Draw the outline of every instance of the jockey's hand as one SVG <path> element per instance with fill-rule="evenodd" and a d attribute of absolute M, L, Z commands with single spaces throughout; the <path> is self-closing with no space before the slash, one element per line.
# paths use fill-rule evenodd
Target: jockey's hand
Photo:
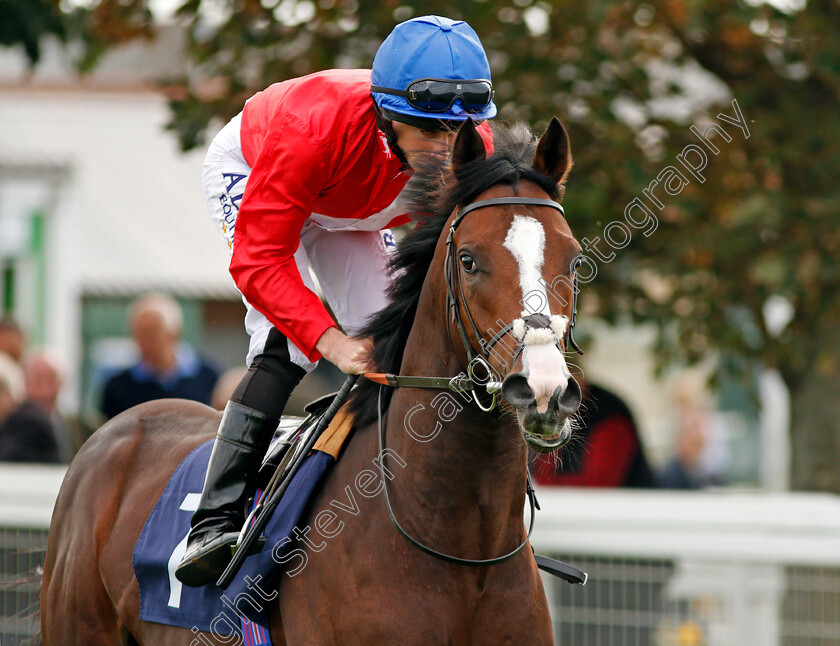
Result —
<path fill-rule="evenodd" d="M 371 356 L 373 349 L 373 341 L 369 338 L 349 337 L 333 326 L 325 331 L 316 344 L 316 349 L 322 356 L 335 365 L 345 374 L 361 374 L 374 368 Z"/>

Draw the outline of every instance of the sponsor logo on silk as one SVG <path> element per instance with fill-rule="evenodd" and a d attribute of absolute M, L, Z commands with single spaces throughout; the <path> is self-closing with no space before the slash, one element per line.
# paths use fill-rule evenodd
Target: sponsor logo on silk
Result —
<path fill-rule="evenodd" d="M 244 194 L 244 185 L 241 187 L 242 191 L 235 194 L 232 192 L 239 183 L 247 179 L 247 175 L 235 173 L 223 173 L 222 175 L 228 183 L 224 192 L 218 198 L 221 206 L 223 217 L 222 229 L 227 241 L 229 248 L 231 248 L 235 230 L 236 216 L 238 212 L 241 200 Z"/>
<path fill-rule="evenodd" d="M 378 137 L 382 145 L 383 151 L 389 160 L 394 156 L 390 149 L 386 136 L 381 130 L 377 130 Z"/>
<path fill-rule="evenodd" d="M 397 246 L 394 234 L 390 230 L 386 230 L 382 232 L 381 237 L 382 243 L 386 251 L 391 251 L 396 250 Z"/>

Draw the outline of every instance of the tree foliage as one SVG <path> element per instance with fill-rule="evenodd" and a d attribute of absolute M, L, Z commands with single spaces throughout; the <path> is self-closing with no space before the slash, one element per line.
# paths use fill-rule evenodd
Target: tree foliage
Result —
<path fill-rule="evenodd" d="M 0 45 L 9 46 L 21 46 L 31 64 L 35 64 L 39 62 L 41 54 L 40 46 L 42 37 L 47 34 L 53 34 L 63 39 L 65 34 L 63 17 L 60 11 L 48 0 L 0 0 Z"/>
<path fill-rule="evenodd" d="M 185 1 L 176 16 L 188 31 L 193 74 L 170 84 L 173 127 L 185 147 L 197 145 L 212 120 L 225 120 L 238 112 L 248 97 L 270 83 L 330 67 L 369 67 L 377 47 L 396 22 L 429 12 L 469 20 L 488 50 L 502 119 L 526 120 L 539 129 L 556 113 L 568 126 L 576 162 L 565 202 L 570 222 L 579 240 L 601 238 L 600 249 L 616 258 L 597 262 L 597 278 L 586 285 L 581 301 L 584 311 L 614 320 L 653 321 L 660 330 L 658 352 L 661 362 L 694 361 L 716 350 L 726 371 L 743 371 L 756 363 L 780 369 L 796 401 L 820 401 L 818 383 L 840 384 L 838 327 L 840 322 L 840 122 L 840 4 L 835 0 L 816 0 L 782 11 L 766 3 L 720 0 L 652 0 L 647 4 L 607 1 L 550 3 L 539 0 L 362 1 L 350 0 L 235 0 L 225 2 Z M 89 45 L 87 63 L 112 44 L 153 33 L 151 15 L 145 0 L 99 0 L 83 27 Z M 704 129 L 714 122 L 722 125 L 732 140 L 711 139 L 721 152 L 709 154 L 702 181 L 682 169 L 690 181 L 678 195 L 659 194 L 663 207 L 654 207 L 642 193 L 666 166 L 674 166 L 688 144 L 701 144 L 689 126 Z M 649 236 L 631 226 L 628 245 L 614 250 L 602 242 L 608 225 L 624 221 L 626 206 L 637 196 L 652 210 L 659 224 Z M 809 417 L 811 405 L 794 405 L 796 434 L 823 438 L 805 451 L 840 453 L 840 422 Z M 782 297 L 796 312 L 782 333 L 769 327 L 764 312 L 768 300 Z M 802 487 L 840 490 L 840 468 L 821 480 L 799 479 Z M 732 99 L 737 101 L 751 136 L 716 117 L 733 114 Z"/>

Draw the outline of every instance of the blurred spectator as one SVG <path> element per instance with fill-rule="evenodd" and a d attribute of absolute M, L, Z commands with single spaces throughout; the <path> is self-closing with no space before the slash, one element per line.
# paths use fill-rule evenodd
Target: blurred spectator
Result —
<path fill-rule="evenodd" d="M 729 456 L 725 440 L 725 429 L 720 418 L 713 414 L 710 401 L 702 381 L 687 375 L 677 386 L 675 393 L 675 402 L 679 418 L 675 454 L 667 463 L 659 477 L 661 486 L 674 489 L 696 489 L 726 484 L 729 461 Z"/>
<path fill-rule="evenodd" d="M 540 455 L 530 465 L 536 484 L 588 487 L 630 487 L 639 488 L 656 486 L 655 479 L 647 461 L 635 421 L 629 409 L 621 399 L 606 389 L 580 380 L 583 396 L 578 423 L 574 428 L 571 442 L 554 454 Z"/>
<path fill-rule="evenodd" d="M 20 366 L 25 348 L 25 336 L 20 326 L 12 319 L 6 317 L 0 318 L 0 353 L 4 353 L 13 359 Z"/>
<path fill-rule="evenodd" d="M 0 461 L 62 463 L 69 462 L 72 452 L 63 421 L 57 410 L 57 402 L 62 383 L 61 370 L 58 360 L 46 351 L 40 351 L 27 355 L 24 360 L 25 398 L 22 404 L 9 414 L 0 427 Z"/>
<path fill-rule="evenodd" d="M 219 378 L 213 390 L 211 401 L 211 406 L 216 409 L 222 411 L 231 397 L 234 391 L 248 371 L 247 366 L 238 366 L 230 369 L 224 372 Z"/>
<path fill-rule="evenodd" d="M 218 376 L 217 371 L 200 357 L 185 343 L 181 343 L 182 317 L 181 308 L 173 298 L 162 294 L 149 294 L 133 301 L 129 309 L 130 328 L 140 354 L 140 361 L 133 366 L 113 376 L 105 385 L 102 398 L 101 411 L 106 417 L 110 418 L 138 404 L 151 400 L 174 397 L 195 400 L 210 405 L 213 388 Z"/>
<path fill-rule="evenodd" d="M 0 425 L 4 421 L 11 412 L 18 406 L 23 394 L 23 378 L 22 371 L 18 364 L 10 357 L 0 351 Z"/>

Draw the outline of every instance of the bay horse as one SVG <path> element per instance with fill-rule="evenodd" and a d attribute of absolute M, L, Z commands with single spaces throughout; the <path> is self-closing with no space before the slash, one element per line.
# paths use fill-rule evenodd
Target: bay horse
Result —
<path fill-rule="evenodd" d="M 495 153 L 489 157 L 470 119 L 459 131 L 450 163 L 437 173 L 418 172 L 409 185 L 414 211 L 426 217 L 395 251 L 390 305 L 373 317 L 362 334 L 374 338 L 374 361 L 382 372 L 457 379 L 475 356 L 503 379 L 501 407 L 490 410 L 488 391 L 461 393 L 406 387 L 392 389 L 361 378 L 348 403 L 355 416 L 354 432 L 341 457 L 323 481 L 302 520 L 307 530 L 282 561 L 289 567 L 276 588 L 262 591 L 268 607 L 271 639 L 277 646 L 356 644 L 553 644 L 548 606 L 524 527 L 528 446 L 545 453 L 566 443 L 581 394 L 565 363 L 566 326 L 573 317 L 573 280 L 580 249 L 558 205 L 572 160 L 565 130 L 555 118 L 537 143 L 525 128 L 494 128 Z M 232 639 L 139 620 L 139 586 L 132 568 L 132 551 L 145 522 L 174 469 L 192 449 L 214 436 L 221 414 L 200 404 L 175 399 L 142 404 L 111 420 L 89 439 L 69 468 L 54 509 L 42 582 L 41 627 L 45 646 L 230 644 Z M 393 525 L 389 512 L 424 547 L 458 559 L 488 560 L 515 552 L 503 562 L 478 568 L 433 557 L 409 542 Z"/>

